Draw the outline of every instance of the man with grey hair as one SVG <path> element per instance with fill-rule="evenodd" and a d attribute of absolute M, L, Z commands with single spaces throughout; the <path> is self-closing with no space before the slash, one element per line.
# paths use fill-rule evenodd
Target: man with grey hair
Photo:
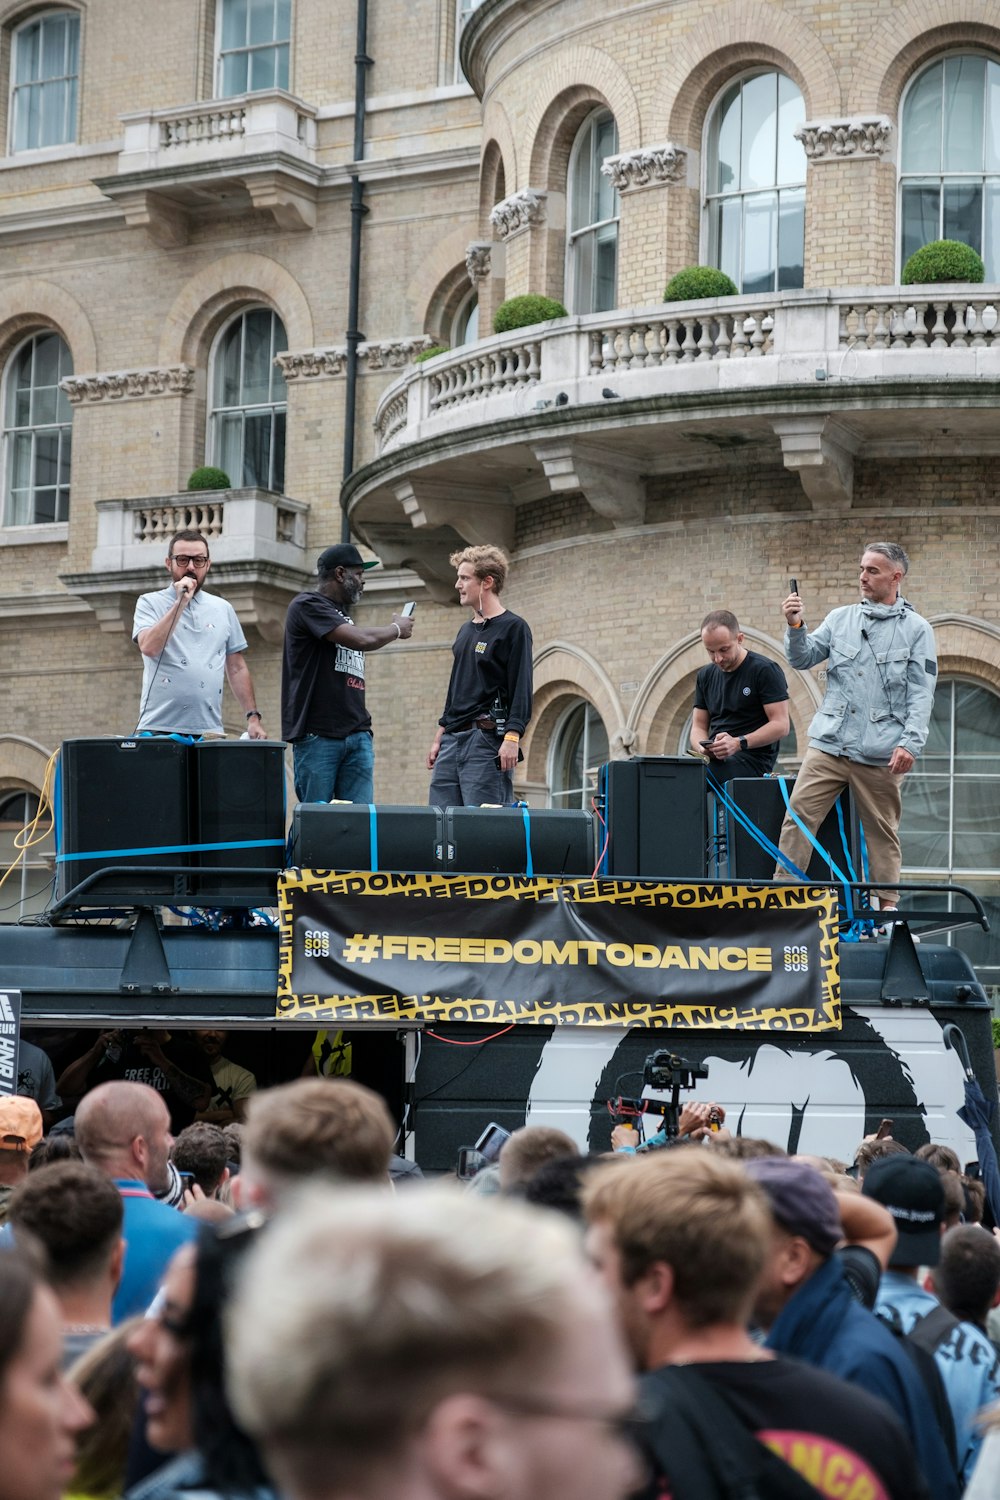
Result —
<path fill-rule="evenodd" d="M 898 834 L 902 777 L 911 770 L 927 738 L 937 673 L 935 645 L 931 627 L 902 596 L 899 587 L 908 570 L 908 556 L 896 542 L 869 542 L 860 560 L 860 602 L 832 610 L 814 632 L 806 629 L 798 586 L 783 600 L 786 655 L 791 665 L 802 672 L 826 661 L 826 693 L 809 729 L 809 742 L 781 830 L 778 851 L 802 871 L 807 868 L 812 848 L 806 831 L 813 835 L 845 786 L 851 787 L 867 842 L 871 880 L 881 908 L 896 906 L 901 854 Z M 787 871 L 779 862 L 775 877 L 783 878 Z"/>
<path fill-rule="evenodd" d="M 300 1500 L 495 1500 L 618 1500 L 636 1487 L 637 1467 L 621 1428 L 631 1409 L 635 1389 L 609 1297 L 584 1259 L 576 1230 L 559 1218 L 516 1203 L 423 1189 L 396 1198 L 373 1191 L 314 1188 L 278 1217 L 252 1249 L 227 1314 L 228 1387 L 237 1419 L 259 1444 L 282 1495 Z"/>

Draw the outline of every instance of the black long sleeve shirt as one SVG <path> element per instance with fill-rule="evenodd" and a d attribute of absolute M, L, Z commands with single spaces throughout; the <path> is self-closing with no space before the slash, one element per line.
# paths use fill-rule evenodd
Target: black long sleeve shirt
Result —
<path fill-rule="evenodd" d="M 445 707 L 439 722 L 446 730 L 455 730 L 484 715 L 492 717 L 508 731 L 522 733 L 530 719 L 532 708 L 532 636 L 526 620 L 507 610 L 480 623 L 469 621 L 460 628 L 453 647 L 454 660 Z"/>

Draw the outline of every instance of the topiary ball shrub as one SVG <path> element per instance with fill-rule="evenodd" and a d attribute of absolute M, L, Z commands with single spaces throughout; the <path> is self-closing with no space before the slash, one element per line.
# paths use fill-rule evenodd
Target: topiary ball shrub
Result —
<path fill-rule="evenodd" d="M 697 300 L 725 296 L 739 296 L 738 288 L 726 274 L 715 268 L 706 266 L 690 266 L 682 269 L 673 276 L 666 286 L 663 300 L 667 302 Z"/>
<path fill-rule="evenodd" d="M 525 294 L 508 299 L 497 308 L 493 321 L 494 332 L 503 333 L 553 319 L 567 316 L 567 309 L 556 300 L 537 294 Z"/>
<path fill-rule="evenodd" d="M 993 1043 L 994 1048 L 1000 1049 L 1000 1017 L 995 1016 L 991 1018 L 991 1024 Z"/>
<path fill-rule="evenodd" d="M 421 363 L 437 356 L 445 352 L 449 352 L 449 346 L 438 344 L 420 351 L 412 356 L 412 363 Z"/>
<path fill-rule="evenodd" d="M 189 478 L 187 486 L 188 491 L 215 490 L 227 489 L 232 488 L 231 481 L 227 473 L 220 468 L 209 465 L 196 468 Z"/>
<path fill-rule="evenodd" d="M 946 282 L 981 283 L 985 278 L 985 269 L 983 259 L 972 247 L 957 241 L 944 239 L 932 242 L 915 251 L 908 259 L 903 268 L 900 282 L 905 285 Z"/>

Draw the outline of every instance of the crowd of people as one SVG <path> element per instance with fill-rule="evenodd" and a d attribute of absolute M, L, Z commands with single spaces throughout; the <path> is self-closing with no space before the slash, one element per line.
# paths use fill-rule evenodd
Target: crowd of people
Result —
<path fill-rule="evenodd" d="M 627 1126 L 615 1131 L 612 1152 L 583 1156 L 564 1132 L 528 1124 L 505 1141 L 495 1171 L 431 1182 L 399 1169 L 394 1120 L 381 1096 L 351 1079 L 310 1077 L 252 1093 L 240 1124 L 195 1120 L 173 1138 L 164 1097 L 136 1080 L 98 1081 L 78 1103 L 73 1128 L 44 1135 L 42 1112 L 31 1098 L 0 1099 L 0 1164 L 5 1172 L 0 1237 L 0 1500 L 360 1500 L 392 1493 L 394 1500 L 816 1500 L 986 1500 L 1000 1480 L 1000 1363 L 988 1320 L 1000 1301 L 1000 1240 L 983 1224 L 984 1196 L 946 1147 L 926 1145 L 914 1155 L 892 1139 L 861 1142 L 855 1163 L 789 1156 L 773 1144 L 728 1135 L 716 1106 L 688 1104 L 663 1149 L 641 1150 Z M 182 1188 L 171 1202 L 171 1168 Z"/>

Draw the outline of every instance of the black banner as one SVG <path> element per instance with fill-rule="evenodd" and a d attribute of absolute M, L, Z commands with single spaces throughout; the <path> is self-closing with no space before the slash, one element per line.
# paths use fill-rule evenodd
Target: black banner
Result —
<path fill-rule="evenodd" d="M 666 883 L 650 880 L 626 880 L 289 871 L 278 878 L 282 938 L 276 1015 L 348 1026 L 367 1021 L 521 1023 L 819 1031 L 840 1027 L 836 901 L 828 887 Z"/>
<path fill-rule="evenodd" d="M 18 1087 L 18 1062 L 21 1015 L 21 994 L 19 990 L 0 991 L 0 1095 L 16 1095 Z"/>

